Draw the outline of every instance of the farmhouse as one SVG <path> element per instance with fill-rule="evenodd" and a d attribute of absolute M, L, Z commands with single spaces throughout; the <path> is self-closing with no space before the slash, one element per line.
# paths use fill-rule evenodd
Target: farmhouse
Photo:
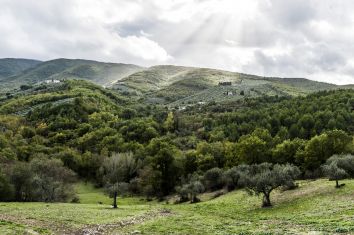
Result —
<path fill-rule="evenodd" d="M 224 81 L 225 82 L 219 82 L 219 84 L 217 85 L 222 86 L 231 86 L 232 84 L 232 82 L 228 82 Z"/>

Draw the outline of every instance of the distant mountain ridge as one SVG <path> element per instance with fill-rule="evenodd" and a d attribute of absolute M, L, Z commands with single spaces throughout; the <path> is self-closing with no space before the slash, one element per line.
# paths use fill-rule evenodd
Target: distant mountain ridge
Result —
<path fill-rule="evenodd" d="M 107 63 L 90 60 L 62 58 L 43 62 L 34 60 L 18 59 L 0 59 L 0 90 L 3 94 L 11 89 L 18 88 L 22 85 L 33 85 L 49 80 L 86 80 L 101 86 L 108 87 L 122 94 L 137 98 L 148 103 L 156 103 L 179 106 L 201 102 L 224 101 L 242 99 L 246 97 L 256 97 L 264 95 L 293 96 L 304 95 L 321 90 L 344 89 L 354 88 L 354 84 L 342 86 L 300 78 L 290 78 L 264 77 L 253 75 L 207 68 L 192 67 L 169 65 L 159 65 L 146 68 L 132 64 L 114 63 Z"/>
<path fill-rule="evenodd" d="M 145 68 L 136 65 L 116 63 L 106 63 L 89 60 L 73 59 L 56 59 L 39 63 L 32 67 L 19 73 L 7 77 L 2 79 L 1 84 L 13 88 L 17 87 L 22 84 L 31 84 L 41 82 L 45 80 L 52 79 L 62 80 L 63 79 L 78 79 L 87 80 L 103 86 L 108 86 L 120 79 Z"/>
<path fill-rule="evenodd" d="M 5 59 L 0 59 L 0 79 L 16 75 L 28 69 L 32 68 L 41 63 L 42 63 L 42 61 L 36 60 L 27 59 L 9 58 L 3 58 Z"/>

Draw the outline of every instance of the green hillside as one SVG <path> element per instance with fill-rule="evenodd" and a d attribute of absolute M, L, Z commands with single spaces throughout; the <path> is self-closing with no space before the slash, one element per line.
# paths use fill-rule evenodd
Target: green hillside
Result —
<path fill-rule="evenodd" d="M 320 171 L 334 154 L 346 154 L 347 158 L 353 159 L 354 93 L 347 89 L 319 92 L 303 96 L 276 97 L 283 89 L 277 88 L 285 85 L 273 77 L 272 81 L 265 79 L 239 79 L 238 87 L 268 87 L 267 93 L 273 92 L 274 96 L 265 96 L 220 103 L 213 102 L 179 111 L 158 105 L 147 105 L 121 95 L 117 92 L 83 80 L 65 80 L 58 83 L 38 84 L 15 91 L 2 97 L 0 105 L 0 234 L 265 234 L 299 234 L 304 233 L 327 234 L 338 233 L 353 234 L 353 164 L 345 168 L 337 162 L 336 167 L 346 173 L 345 177 L 339 179 L 341 187 L 335 188 L 335 182 L 323 178 L 328 175 Z M 273 207 L 260 208 L 265 197 L 246 194 L 257 177 L 265 184 L 274 189 L 269 196 Z M 209 80 L 200 78 L 198 83 L 190 84 L 188 79 L 173 82 L 181 87 L 199 90 L 201 94 L 211 89 L 228 89 L 228 86 L 219 86 Z M 112 200 L 102 192 L 117 190 L 114 195 L 118 195 L 118 209 L 111 209 Z M 278 186 L 278 179 L 287 179 L 296 170 L 298 175 L 296 183 L 292 180 Z M 190 203 L 192 193 L 201 203 Z M 255 172 L 256 167 L 267 167 L 263 173 Z M 273 180 L 275 186 L 269 185 L 268 180 Z M 108 178 L 111 170 L 116 171 Z"/>
<path fill-rule="evenodd" d="M 24 59 L 4 58 L 5 59 L 0 59 L 0 80 L 4 78 L 12 76 L 17 75 L 25 70 L 32 68 L 42 62 L 37 60 Z"/>
<path fill-rule="evenodd" d="M 15 76 L 5 78 L 1 83 L 1 87 L 6 88 L 15 88 L 23 84 L 33 84 L 47 80 L 79 79 L 87 80 L 95 83 L 99 85 L 108 86 L 112 83 L 117 81 L 124 77 L 129 75 L 142 69 L 141 67 L 135 65 L 123 64 L 107 63 L 85 60 L 57 59 L 38 64 L 37 66 Z"/>
<path fill-rule="evenodd" d="M 22 85 L 30 85 L 70 79 L 86 80 L 105 87 L 111 87 L 123 94 L 140 99 L 147 103 L 167 104 L 171 107 L 176 106 L 183 106 L 187 104 L 195 104 L 199 102 L 212 102 L 234 101 L 248 97 L 259 97 L 264 95 L 293 96 L 304 95 L 318 91 L 352 87 L 349 85 L 343 86 L 313 81 L 302 78 L 286 78 L 264 77 L 214 69 L 166 65 L 161 65 L 145 68 L 130 64 L 110 63 L 76 59 L 57 59 L 44 62 L 20 59 L 1 59 L 0 64 L 0 89 L 2 94 L 11 93 Z M 230 82 L 231 84 L 220 86 L 219 83 Z"/>
<path fill-rule="evenodd" d="M 140 92 L 146 92 L 155 91 L 160 89 L 165 86 L 169 85 L 176 81 L 180 80 L 180 76 L 182 76 L 189 71 L 194 68 L 176 66 L 164 65 L 160 66 L 154 66 L 145 70 L 132 74 L 124 78 L 120 81 L 114 84 L 113 83 L 113 87 L 119 90 L 132 90 Z"/>
<path fill-rule="evenodd" d="M 125 98 L 120 97 L 97 85 L 81 80 L 69 80 L 58 83 L 42 85 L 36 85 L 27 90 L 14 92 L 10 97 L 3 97 L 0 101 L 0 114 L 8 114 L 24 116 L 28 114 L 32 110 L 46 106 L 54 107 L 58 105 L 63 105 L 67 103 L 74 103 L 75 98 L 82 98 L 91 105 L 91 108 L 95 109 L 106 110 L 117 109 L 117 104 L 127 102 Z"/>
<path fill-rule="evenodd" d="M 211 69 L 175 66 L 167 65 L 169 66 L 155 66 L 128 76 L 113 85 L 113 88 L 131 95 L 137 95 L 144 98 L 147 103 L 156 103 L 169 104 L 169 106 L 179 106 L 185 104 L 194 104 L 198 102 L 223 101 L 237 100 L 247 97 L 257 97 L 265 95 L 292 96 L 303 95 L 318 91 L 349 87 L 313 81 L 301 78 L 285 78 L 263 77 L 233 72 Z M 218 83 L 231 82 L 231 85 L 224 85 L 220 86 Z"/>

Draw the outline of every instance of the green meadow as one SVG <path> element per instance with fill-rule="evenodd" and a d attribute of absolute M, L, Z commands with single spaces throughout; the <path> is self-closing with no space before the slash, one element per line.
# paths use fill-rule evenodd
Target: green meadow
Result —
<path fill-rule="evenodd" d="M 142 198 L 132 197 L 118 198 L 118 209 L 112 209 L 110 205 L 111 201 L 101 190 L 95 188 L 90 184 L 79 183 L 76 188 L 81 203 L 0 203 L 0 234 L 354 234 L 354 180 L 344 180 L 345 186 L 339 189 L 334 188 L 334 182 L 323 179 L 312 181 L 298 181 L 299 187 L 285 192 L 277 191 L 270 196 L 274 206 L 270 208 L 261 208 L 261 198 L 256 196 L 250 196 L 243 190 L 237 190 L 217 197 L 211 193 L 201 195 L 202 202 L 194 204 L 187 203 L 177 204 L 172 203 L 172 199 L 167 202 L 147 201 Z"/>

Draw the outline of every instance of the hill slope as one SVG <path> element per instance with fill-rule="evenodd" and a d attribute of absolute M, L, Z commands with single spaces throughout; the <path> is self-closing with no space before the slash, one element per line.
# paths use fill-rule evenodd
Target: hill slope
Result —
<path fill-rule="evenodd" d="M 118 108 L 117 104 L 122 104 L 127 102 L 125 98 L 112 93 L 108 90 L 92 83 L 81 80 L 69 80 L 61 82 L 43 85 L 35 85 L 31 88 L 27 90 L 20 90 L 7 97 L 0 98 L 0 114 L 11 114 L 24 116 L 32 110 L 48 105 L 51 107 L 70 103 L 74 103 L 76 98 L 80 98 L 86 101 L 83 104 L 91 106 L 91 108 L 99 110 L 106 110 L 111 111 Z"/>
<path fill-rule="evenodd" d="M 236 100 L 246 97 L 255 97 L 265 95 L 294 96 L 306 94 L 322 90 L 328 90 L 340 88 L 350 88 L 350 86 L 339 86 L 331 84 L 313 81 L 301 78 L 284 78 L 264 77 L 220 70 L 204 68 L 197 68 L 166 65 L 164 66 L 154 66 L 145 70 L 140 71 L 122 79 L 112 86 L 115 89 L 144 97 L 147 102 L 158 103 L 162 103 L 172 105 L 180 105 L 189 103 L 217 101 Z"/>
<path fill-rule="evenodd" d="M 14 88 L 19 86 L 21 84 L 32 84 L 53 79 L 57 80 L 68 79 L 81 79 L 91 81 L 99 85 L 107 86 L 114 82 L 118 81 L 120 79 L 143 69 L 143 68 L 135 65 L 108 63 L 104 63 L 95 61 L 85 60 L 57 59 L 38 64 L 37 66 L 27 70 L 20 74 L 3 79 L 1 83 L 2 87 L 10 87 Z"/>
<path fill-rule="evenodd" d="M 4 78 L 12 76 L 17 75 L 25 70 L 32 68 L 41 63 L 41 61 L 35 60 L 25 59 L 5 58 L 4 59 L 0 59 L 0 81 Z"/>
<path fill-rule="evenodd" d="M 215 101 L 217 102 L 238 100 L 247 97 L 256 97 L 265 95 L 292 96 L 304 95 L 321 90 L 328 90 L 342 88 L 351 88 L 354 86 L 339 86 L 332 84 L 318 82 L 300 78 L 285 78 L 265 77 L 213 69 L 167 65 L 161 65 L 145 68 L 134 65 L 127 64 L 105 63 L 90 60 L 70 59 L 59 59 L 43 62 L 18 59 L 5 59 L 0 61 L 0 91 L 3 93 L 12 91 L 11 89 L 17 88 L 24 84 L 32 85 L 44 82 L 48 80 L 56 80 L 77 79 L 90 81 L 98 85 L 110 87 L 117 90 L 126 95 L 133 96 L 140 98 L 147 103 L 156 103 L 167 104 L 170 106 L 183 106 L 187 104 L 194 104 L 200 102 L 206 102 Z"/>

